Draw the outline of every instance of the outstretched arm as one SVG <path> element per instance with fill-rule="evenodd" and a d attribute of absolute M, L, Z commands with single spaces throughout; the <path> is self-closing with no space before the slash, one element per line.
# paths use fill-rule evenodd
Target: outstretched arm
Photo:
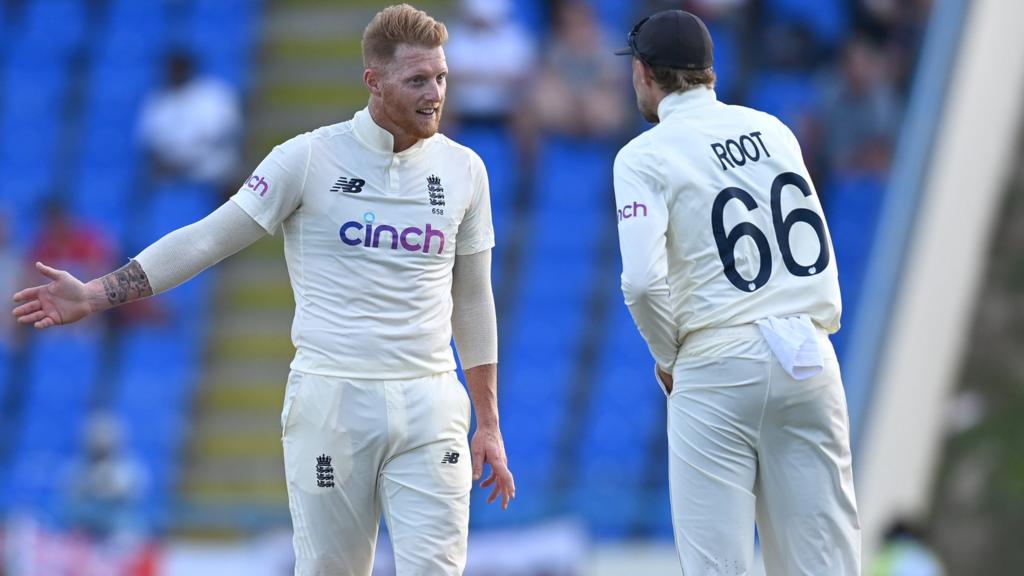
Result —
<path fill-rule="evenodd" d="M 23 290 L 14 295 L 14 302 L 21 304 L 12 311 L 20 324 L 33 324 L 38 329 L 75 322 L 93 313 L 150 296 L 177 286 L 205 269 L 254 242 L 267 233 L 261 226 L 231 200 L 202 220 L 170 233 L 147 248 L 124 267 L 84 284 L 69 273 L 37 262 L 36 269 L 49 279 L 49 283 Z"/>
<path fill-rule="evenodd" d="M 482 488 L 493 487 L 487 501 L 492 503 L 500 493 L 503 510 L 515 495 L 514 481 L 508 465 L 500 427 L 497 403 L 497 334 L 495 307 L 490 280 L 491 262 L 491 251 L 487 249 L 473 254 L 456 256 L 452 287 L 453 305 L 452 325 L 456 346 L 462 362 L 470 395 L 474 404 L 477 426 L 471 442 L 471 451 L 474 482 L 482 477 L 485 464 L 490 466 L 492 472 L 481 484 Z"/>
<path fill-rule="evenodd" d="M 93 313 L 130 301 L 149 296 L 153 293 L 146 276 L 138 262 L 133 260 L 120 269 L 88 283 L 83 283 L 67 272 L 49 267 L 38 261 L 34 267 L 51 281 L 46 284 L 26 289 L 14 294 L 14 301 L 21 304 L 12 312 L 20 324 L 32 324 L 38 329 L 73 323 Z"/>

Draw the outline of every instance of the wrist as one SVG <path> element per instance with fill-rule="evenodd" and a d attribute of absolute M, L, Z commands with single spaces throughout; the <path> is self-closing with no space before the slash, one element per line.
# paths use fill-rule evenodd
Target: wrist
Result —
<path fill-rule="evenodd" d="M 498 417 L 495 413 L 494 415 L 487 415 L 482 417 L 477 414 L 476 421 L 476 429 L 478 430 L 493 431 L 500 432 L 500 426 Z"/>
<path fill-rule="evenodd" d="M 103 286 L 101 279 L 97 278 L 90 281 L 85 284 L 85 298 L 89 313 L 103 312 L 111 307 L 106 291 Z"/>

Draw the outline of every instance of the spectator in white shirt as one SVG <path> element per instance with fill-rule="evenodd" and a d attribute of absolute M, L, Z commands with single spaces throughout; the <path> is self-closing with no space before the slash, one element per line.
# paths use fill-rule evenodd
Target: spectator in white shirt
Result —
<path fill-rule="evenodd" d="M 513 118 L 520 104 L 521 87 L 532 68 L 535 56 L 532 38 L 509 18 L 511 5 L 507 0 L 462 0 L 463 20 L 454 27 L 446 52 L 452 83 L 452 91 L 447 111 L 460 123 L 498 123 L 504 125 Z"/>
<path fill-rule="evenodd" d="M 220 187 L 234 180 L 240 157 L 239 146 L 242 116 L 237 95 L 227 83 L 215 78 L 196 75 L 194 60 L 184 51 L 173 51 L 167 58 L 165 86 L 147 99 L 141 113 L 139 128 L 139 140 L 149 156 L 154 177 L 159 180 L 168 179 L 202 182 Z"/>

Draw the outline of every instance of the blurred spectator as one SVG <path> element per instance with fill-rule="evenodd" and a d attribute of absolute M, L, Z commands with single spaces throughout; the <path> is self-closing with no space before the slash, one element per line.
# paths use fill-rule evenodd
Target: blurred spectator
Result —
<path fill-rule="evenodd" d="M 138 463 L 123 451 L 121 423 L 111 414 L 99 413 L 93 415 L 87 422 L 85 456 L 71 466 L 67 489 L 69 527 L 83 532 L 95 538 L 128 537 L 138 535 L 141 529 L 141 515 L 139 509 L 145 481 L 144 471 Z"/>
<path fill-rule="evenodd" d="M 829 169 L 841 171 L 852 169 L 887 169 L 890 150 L 900 127 L 901 105 L 897 92 L 886 74 L 886 69 L 877 48 L 863 37 L 854 37 L 844 48 L 839 75 L 830 82 L 825 91 L 825 123 L 828 128 L 825 135 L 825 159 Z"/>
<path fill-rule="evenodd" d="M 509 18 L 511 3 L 507 0 L 462 0 L 463 20 L 453 27 L 445 50 L 449 68 L 452 87 L 446 111 L 462 124 L 478 123 L 507 125 L 510 120 L 514 120 L 520 99 L 534 63 L 534 51 L 532 38 Z"/>
<path fill-rule="evenodd" d="M 885 61 L 892 79 L 902 93 L 908 90 L 927 20 L 931 11 L 932 0 L 867 0 L 857 6 L 858 12 L 859 27 L 882 45 L 885 53 Z"/>
<path fill-rule="evenodd" d="M 938 557 L 926 544 L 919 530 L 908 523 L 900 521 L 894 524 L 887 533 L 883 545 L 869 571 L 867 576 L 945 576 L 945 571 Z"/>
<path fill-rule="evenodd" d="M 44 209 L 43 219 L 38 237 L 30 252 L 31 262 L 42 261 L 53 267 L 68 271 L 79 278 L 91 279 L 99 276 L 109 270 L 114 264 L 114 254 L 111 244 L 101 230 L 84 222 L 71 218 L 62 200 L 49 200 Z"/>
<path fill-rule="evenodd" d="M 682 9 L 697 15 L 707 22 L 729 17 L 740 11 L 750 4 L 749 0 L 647 0 L 644 13 L 640 17 L 647 16 L 667 9 Z"/>
<path fill-rule="evenodd" d="M 602 32 L 589 4 L 581 0 L 568 0 L 556 6 L 553 36 L 542 63 L 539 84 L 534 94 L 534 107 L 542 128 L 548 131 L 573 136 L 611 136 L 623 128 L 627 112 L 633 108 L 625 97 L 627 59 L 614 57 L 613 49 Z"/>
<path fill-rule="evenodd" d="M 148 154 L 155 179 L 169 179 L 201 182 L 219 187 L 227 185 L 235 178 L 240 158 L 241 111 L 237 96 L 227 83 L 215 78 L 196 76 L 194 59 L 185 51 L 172 51 L 166 60 L 165 87 L 148 97 L 142 108 L 139 129 L 141 144 Z"/>

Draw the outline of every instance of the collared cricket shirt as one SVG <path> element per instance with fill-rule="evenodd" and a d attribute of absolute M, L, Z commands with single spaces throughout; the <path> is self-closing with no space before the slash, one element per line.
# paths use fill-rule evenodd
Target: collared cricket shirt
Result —
<path fill-rule="evenodd" d="M 822 210 L 795 137 L 786 126 L 770 114 L 719 102 L 713 90 L 701 88 L 664 97 L 658 108 L 660 123 L 631 141 L 619 153 L 613 166 L 619 235 L 623 264 L 622 283 L 628 306 L 660 367 L 671 368 L 680 345 L 688 333 L 699 329 L 750 324 L 765 318 L 805 315 L 830 333 L 839 329 L 841 306 L 835 258 Z"/>
<path fill-rule="evenodd" d="M 291 337 L 297 350 L 292 366 L 293 370 L 336 377 L 367 379 L 415 378 L 454 370 L 455 363 L 450 345 L 452 304 L 451 287 L 454 257 L 490 249 L 494 244 L 487 176 L 483 163 L 474 152 L 439 134 L 394 154 L 392 135 L 376 124 L 365 108 L 348 121 L 303 134 L 275 147 L 232 199 L 271 234 L 283 228 L 286 259 L 296 305 Z"/>

